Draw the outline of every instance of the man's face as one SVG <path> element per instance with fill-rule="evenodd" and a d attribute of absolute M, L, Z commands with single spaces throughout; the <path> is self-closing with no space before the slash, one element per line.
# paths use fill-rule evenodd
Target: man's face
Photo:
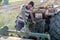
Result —
<path fill-rule="evenodd" d="M 28 8 L 32 8 L 32 5 L 30 4 L 28 4 Z"/>

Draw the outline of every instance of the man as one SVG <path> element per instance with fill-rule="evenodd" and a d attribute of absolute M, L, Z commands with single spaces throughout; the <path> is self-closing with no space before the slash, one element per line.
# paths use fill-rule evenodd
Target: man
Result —
<path fill-rule="evenodd" d="M 32 12 L 33 12 L 34 2 L 32 1 L 31 0 L 28 4 L 28 5 L 23 4 L 21 7 L 21 9 L 25 6 L 25 13 L 26 19 L 27 21 L 30 14 L 32 21 L 33 22 L 34 22 L 34 18 Z M 16 24 L 16 30 L 20 31 L 24 26 L 24 22 L 23 13 L 22 12 L 20 13 L 19 14 L 17 17 Z M 20 10 L 20 11 L 21 11 L 22 10 Z"/>

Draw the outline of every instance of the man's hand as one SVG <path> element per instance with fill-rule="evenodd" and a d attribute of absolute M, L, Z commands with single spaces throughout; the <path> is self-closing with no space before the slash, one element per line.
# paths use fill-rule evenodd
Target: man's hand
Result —
<path fill-rule="evenodd" d="M 35 23 L 37 22 L 33 21 L 34 24 L 37 24 Z"/>

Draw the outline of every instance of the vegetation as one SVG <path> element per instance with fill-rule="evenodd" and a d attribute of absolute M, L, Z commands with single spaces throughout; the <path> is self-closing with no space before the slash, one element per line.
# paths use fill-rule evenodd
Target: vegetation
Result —
<path fill-rule="evenodd" d="M 8 12 L 4 12 L 0 13 L 0 27 L 2 27 L 6 25 L 10 28 L 8 29 L 14 29 L 16 17 L 18 14 L 16 11 L 11 11 L 10 13 Z"/>
<path fill-rule="evenodd" d="M 12 10 L 8 10 L 8 11 L 3 10 L 3 12 L 0 12 L 0 28 L 6 26 L 4 25 L 8 26 L 9 29 L 14 30 L 15 30 L 15 23 L 16 17 L 18 14 L 18 10 L 14 10 L 16 9 Z M 8 34 L 12 36 L 11 34 L 13 34 L 13 36 L 16 36 L 16 34 L 10 33 Z M 13 0 L 9 0 L 11 4 L 12 1 Z M 0 0 L 1 3 L 3 1 L 1 0 Z M 15 2 L 16 0 L 13 1 Z"/>
<path fill-rule="evenodd" d="M 0 4 L 2 1 L 3 0 L 0 0 Z"/>

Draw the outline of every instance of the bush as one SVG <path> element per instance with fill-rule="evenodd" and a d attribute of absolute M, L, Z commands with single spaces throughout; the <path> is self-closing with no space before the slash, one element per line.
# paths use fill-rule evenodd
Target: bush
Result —
<path fill-rule="evenodd" d="M 0 0 L 0 4 L 2 1 L 3 0 Z"/>

